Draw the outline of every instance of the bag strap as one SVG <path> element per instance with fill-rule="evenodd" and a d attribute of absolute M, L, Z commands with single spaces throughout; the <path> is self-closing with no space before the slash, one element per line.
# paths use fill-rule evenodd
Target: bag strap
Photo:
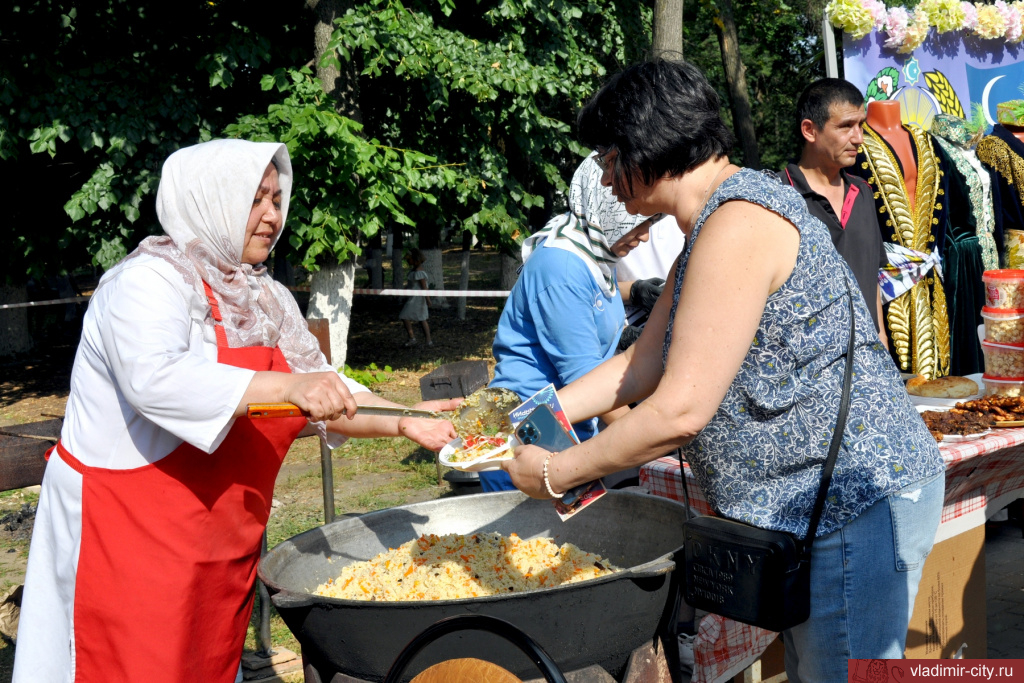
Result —
<path fill-rule="evenodd" d="M 843 388 L 839 411 L 826 460 L 823 467 L 819 489 L 808 527 L 807 535 L 804 540 L 804 552 L 809 553 L 819 524 L 842 438 L 845 428 L 849 409 L 855 342 L 855 314 L 849 282 L 844 276 L 850 308 L 850 333 L 846 355 L 846 365 Z M 685 518 L 690 520 L 690 504 L 686 482 L 682 449 L 677 449 L 680 468 L 681 483 L 685 502 Z"/>
<path fill-rule="evenodd" d="M 837 458 L 838 451 L 845 429 L 849 409 L 853 367 L 855 342 L 855 310 L 853 304 L 849 282 L 844 276 L 850 307 L 850 336 L 846 356 L 846 364 L 843 391 L 835 429 L 830 444 L 828 456 L 823 466 L 821 482 L 808 527 L 807 535 L 804 540 L 805 544 L 805 552 L 809 552 L 814 540 L 823 510 L 825 501 Z"/>

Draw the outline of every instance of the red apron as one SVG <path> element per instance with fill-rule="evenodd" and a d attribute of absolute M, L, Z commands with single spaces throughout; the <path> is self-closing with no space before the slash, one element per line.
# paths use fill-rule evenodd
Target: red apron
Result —
<path fill-rule="evenodd" d="M 256 420 L 238 417 L 222 444 L 211 455 L 184 443 L 157 463 L 126 471 L 86 467 L 58 443 L 59 456 L 83 475 L 81 544 L 74 601 L 75 683 L 126 681 L 134 683 L 234 682 L 252 609 L 261 538 L 269 517 L 275 480 L 286 452 L 307 421 L 303 418 Z M 264 347 L 228 348 L 217 303 L 208 284 L 206 289 L 217 325 L 218 363 L 260 371 L 290 371 L 280 349 Z"/>

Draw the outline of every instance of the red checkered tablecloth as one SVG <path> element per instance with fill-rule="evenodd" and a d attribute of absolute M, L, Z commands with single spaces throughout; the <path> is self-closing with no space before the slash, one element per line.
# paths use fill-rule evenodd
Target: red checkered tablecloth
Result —
<path fill-rule="evenodd" d="M 960 443 L 942 443 L 940 448 L 946 463 L 945 502 L 936 543 L 983 524 L 986 519 L 1000 510 L 1013 500 L 1024 496 L 1024 428 L 1003 429 L 997 428 L 984 438 Z"/>
<path fill-rule="evenodd" d="M 1014 499 L 1024 497 L 1024 428 L 993 429 L 988 435 L 974 440 L 939 444 L 946 465 L 945 502 L 936 542 L 950 538 L 979 525 Z M 702 618 L 694 643 L 695 666 L 692 683 L 721 683 L 741 672 L 756 660 L 776 637 L 775 633 L 710 614 Z M 668 455 L 645 465 L 640 470 L 640 484 L 655 494 L 683 501 L 678 459 Z M 687 467 L 687 488 L 691 507 L 697 514 L 711 514 L 711 509 Z"/>

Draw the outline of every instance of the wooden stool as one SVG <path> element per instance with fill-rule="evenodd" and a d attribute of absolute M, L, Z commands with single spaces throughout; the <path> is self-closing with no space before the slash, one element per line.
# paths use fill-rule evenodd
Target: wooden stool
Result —
<path fill-rule="evenodd" d="M 522 683 L 521 679 L 515 676 L 502 667 L 487 661 L 474 658 L 460 658 L 438 663 L 426 669 L 412 679 L 411 683 Z"/>
<path fill-rule="evenodd" d="M 553 659 L 527 634 L 510 622 L 488 615 L 464 613 L 441 619 L 428 627 L 410 641 L 401 651 L 385 677 L 384 683 L 399 683 L 408 665 L 422 649 L 444 635 L 464 630 L 474 630 L 490 632 L 513 644 L 530 659 L 543 675 L 547 683 L 566 683 L 566 679 Z M 458 658 L 444 661 L 427 668 L 413 679 L 413 683 L 522 683 L 522 681 L 502 667 L 486 661 L 474 658 Z"/>

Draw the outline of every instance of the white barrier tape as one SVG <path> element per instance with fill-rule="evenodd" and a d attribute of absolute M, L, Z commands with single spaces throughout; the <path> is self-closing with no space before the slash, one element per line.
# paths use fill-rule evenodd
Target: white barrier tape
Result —
<path fill-rule="evenodd" d="M 438 290 L 386 289 L 354 289 L 353 294 L 389 296 L 414 296 L 479 297 L 507 298 L 511 291 L 485 290 Z"/>
<path fill-rule="evenodd" d="M 34 301 L 0 305 L 0 310 L 20 308 L 58 304 L 74 303 L 82 301 L 86 301 L 91 297 L 87 296 L 74 297 L 55 300 L 41 301 Z"/>
<path fill-rule="evenodd" d="M 417 290 L 395 289 L 366 289 L 358 288 L 353 290 L 353 294 L 388 296 L 419 296 L 423 297 L 434 296 L 459 297 L 508 298 L 510 291 L 490 290 Z M 0 305 L 0 310 L 82 302 L 89 300 L 89 295 L 62 299 L 42 301 L 34 301 Z M 289 287 L 289 290 L 309 292 L 309 287 Z"/>

